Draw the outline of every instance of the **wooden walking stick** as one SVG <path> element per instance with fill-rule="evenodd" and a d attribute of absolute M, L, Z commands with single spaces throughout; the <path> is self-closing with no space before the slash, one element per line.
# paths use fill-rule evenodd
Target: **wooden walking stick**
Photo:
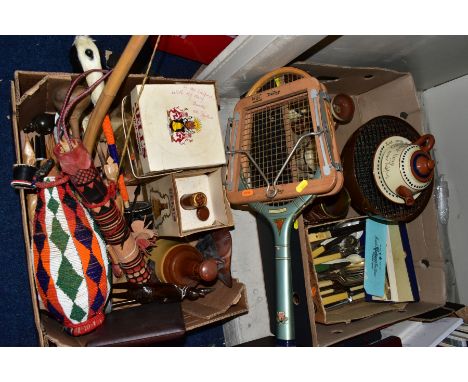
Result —
<path fill-rule="evenodd" d="M 135 60 L 146 41 L 149 36 L 132 36 L 107 82 L 99 98 L 91 115 L 83 140 L 83 144 L 89 153 L 93 152 L 96 142 L 100 134 L 101 128 L 112 102 Z M 142 259 L 137 250 L 135 253 L 136 245 L 131 235 L 126 238 L 122 245 L 112 246 L 113 252 L 119 261 L 125 273 L 130 276 L 131 269 L 126 269 L 134 263 L 138 269 L 142 264 Z M 121 192 L 126 188 L 121 184 L 120 188 Z M 120 175 L 120 183 L 123 179 Z"/>
<path fill-rule="evenodd" d="M 89 210 L 97 224 L 107 244 L 111 246 L 118 259 L 119 263 L 129 282 L 140 283 L 148 281 L 150 277 L 150 271 L 143 256 L 143 252 L 139 248 L 114 200 L 114 183 L 109 187 L 105 184 L 95 167 L 89 152 L 79 139 L 70 139 L 67 132 L 67 116 L 77 102 L 89 94 L 101 82 L 110 77 L 110 72 L 103 76 L 84 92 L 75 98 L 68 104 L 74 87 L 90 72 L 88 71 L 79 76 L 72 84 L 65 99 L 64 104 L 57 126 L 60 141 L 55 148 L 54 152 L 64 173 L 68 175 L 70 180 L 81 197 L 81 201 Z"/>
<path fill-rule="evenodd" d="M 132 36 L 108 80 L 100 97 L 91 115 L 86 132 L 84 136 L 83 143 L 88 152 L 92 153 L 100 133 L 103 121 L 121 85 L 128 73 L 135 60 L 146 41 L 149 36 Z"/>
<path fill-rule="evenodd" d="M 109 154 L 115 164 L 116 169 L 115 173 L 106 171 L 106 168 L 114 168 L 108 159 L 107 164 L 103 160 L 104 170 L 109 180 L 118 183 L 121 199 L 117 197 L 117 202 L 123 212 L 124 206 L 129 208 L 129 201 L 128 194 L 124 180 L 123 175 L 119 173 L 119 157 L 115 141 L 114 134 L 109 115 L 106 114 L 102 125 L 102 129 L 107 142 Z M 92 69 L 102 69 L 101 61 L 98 47 L 89 36 L 76 36 L 74 43 L 80 64 L 85 72 Z M 105 86 L 102 81 L 91 94 L 91 100 L 94 106 L 97 104 Z M 86 81 L 90 87 L 104 75 L 100 72 L 94 72 L 86 77 Z M 72 119 L 73 113 L 70 119 L 70 123 L 73 129 Z"/>

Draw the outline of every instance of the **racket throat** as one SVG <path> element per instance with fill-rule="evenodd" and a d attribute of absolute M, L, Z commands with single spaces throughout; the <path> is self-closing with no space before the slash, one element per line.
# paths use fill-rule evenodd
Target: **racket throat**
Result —
<path fill-rule="evenodd" d="M 293 300 L 292 277 L 292 273 L 290 251 L 289 245 L 275 245 L 275 260 L 276 282 L 276 312 L 275 316 L 276 322 L 276 336 L 278 341 L 293 341 L 295 337 Z M 284 230 L 283 232 L 286 237 L 286 233 Z"/>
<path fill-rule="evenodd" d="M 289 346 L 293 345 L 295 338 L 293 299 L 291 258 L 289 245 L 291 231 L 294 220 L 294 216 L 290 215 L 285 217 L 283 216 L 275 218 L 271 217 L 268 220 L 274 235 L 275 245 L 275 255 L 276 305 L 276 311 L 275 315 L 276 327 L 276 338 L 279 346 L 284 346 L 286 343 Z"/>

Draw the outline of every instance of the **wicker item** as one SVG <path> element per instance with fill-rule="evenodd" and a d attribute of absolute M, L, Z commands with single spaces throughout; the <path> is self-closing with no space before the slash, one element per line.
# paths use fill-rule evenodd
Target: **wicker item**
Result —
<path fill-rule="evenodd" d="M 423 190 L 412 206 L 395 203 L 386 198 L 379 189 L 374 179 L 373 170 L 374 155 L 379 145 L 386 139 L 392 136 L 400 136 L 413 142 L 420 138 L 420 134 L 407 122 L 402 119 L 391 116 L 379 116 L 367 122 L 362 126 L 350 137 L 342 151 L 342 161 L 344 170 L 345 186 L 351 197 L 351 205 L 359 214 L 371 216 L 378 219 L 390 222 L 408 222 L 414 220 L 424 209 L 432 196 L 433 182 Z"/>

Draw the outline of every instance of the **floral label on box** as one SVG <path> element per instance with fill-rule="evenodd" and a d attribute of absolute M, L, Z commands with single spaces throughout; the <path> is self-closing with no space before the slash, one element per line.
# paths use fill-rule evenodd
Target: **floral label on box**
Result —
<path fill-rule="evenodd" d="M 178 106 L 176 106 L 167 111 L 168 119 L 168 124 L 169 130 L 171 137 L 171 142 L 182 144 L 189 142 L 193 142 L 193 135 L 201 131 L 202 125 L 199 119 L 195 117 L 189 115 L 188 108 L 183 109 Z"/>

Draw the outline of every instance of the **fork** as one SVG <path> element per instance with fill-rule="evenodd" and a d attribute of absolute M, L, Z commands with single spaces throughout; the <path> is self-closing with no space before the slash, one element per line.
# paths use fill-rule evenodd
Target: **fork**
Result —
<path fill-rule="evenodd" d="M 364 277 L 364 268 L 359 267 L 355 269 L 348 269 L 346 268 L 331 272 L 320 274 L 318 276 L 319 281 L 327 280 L 331 280 L 339 283 L 344 287 L 350 287 L 358 285 L 363 283 Z"/>

